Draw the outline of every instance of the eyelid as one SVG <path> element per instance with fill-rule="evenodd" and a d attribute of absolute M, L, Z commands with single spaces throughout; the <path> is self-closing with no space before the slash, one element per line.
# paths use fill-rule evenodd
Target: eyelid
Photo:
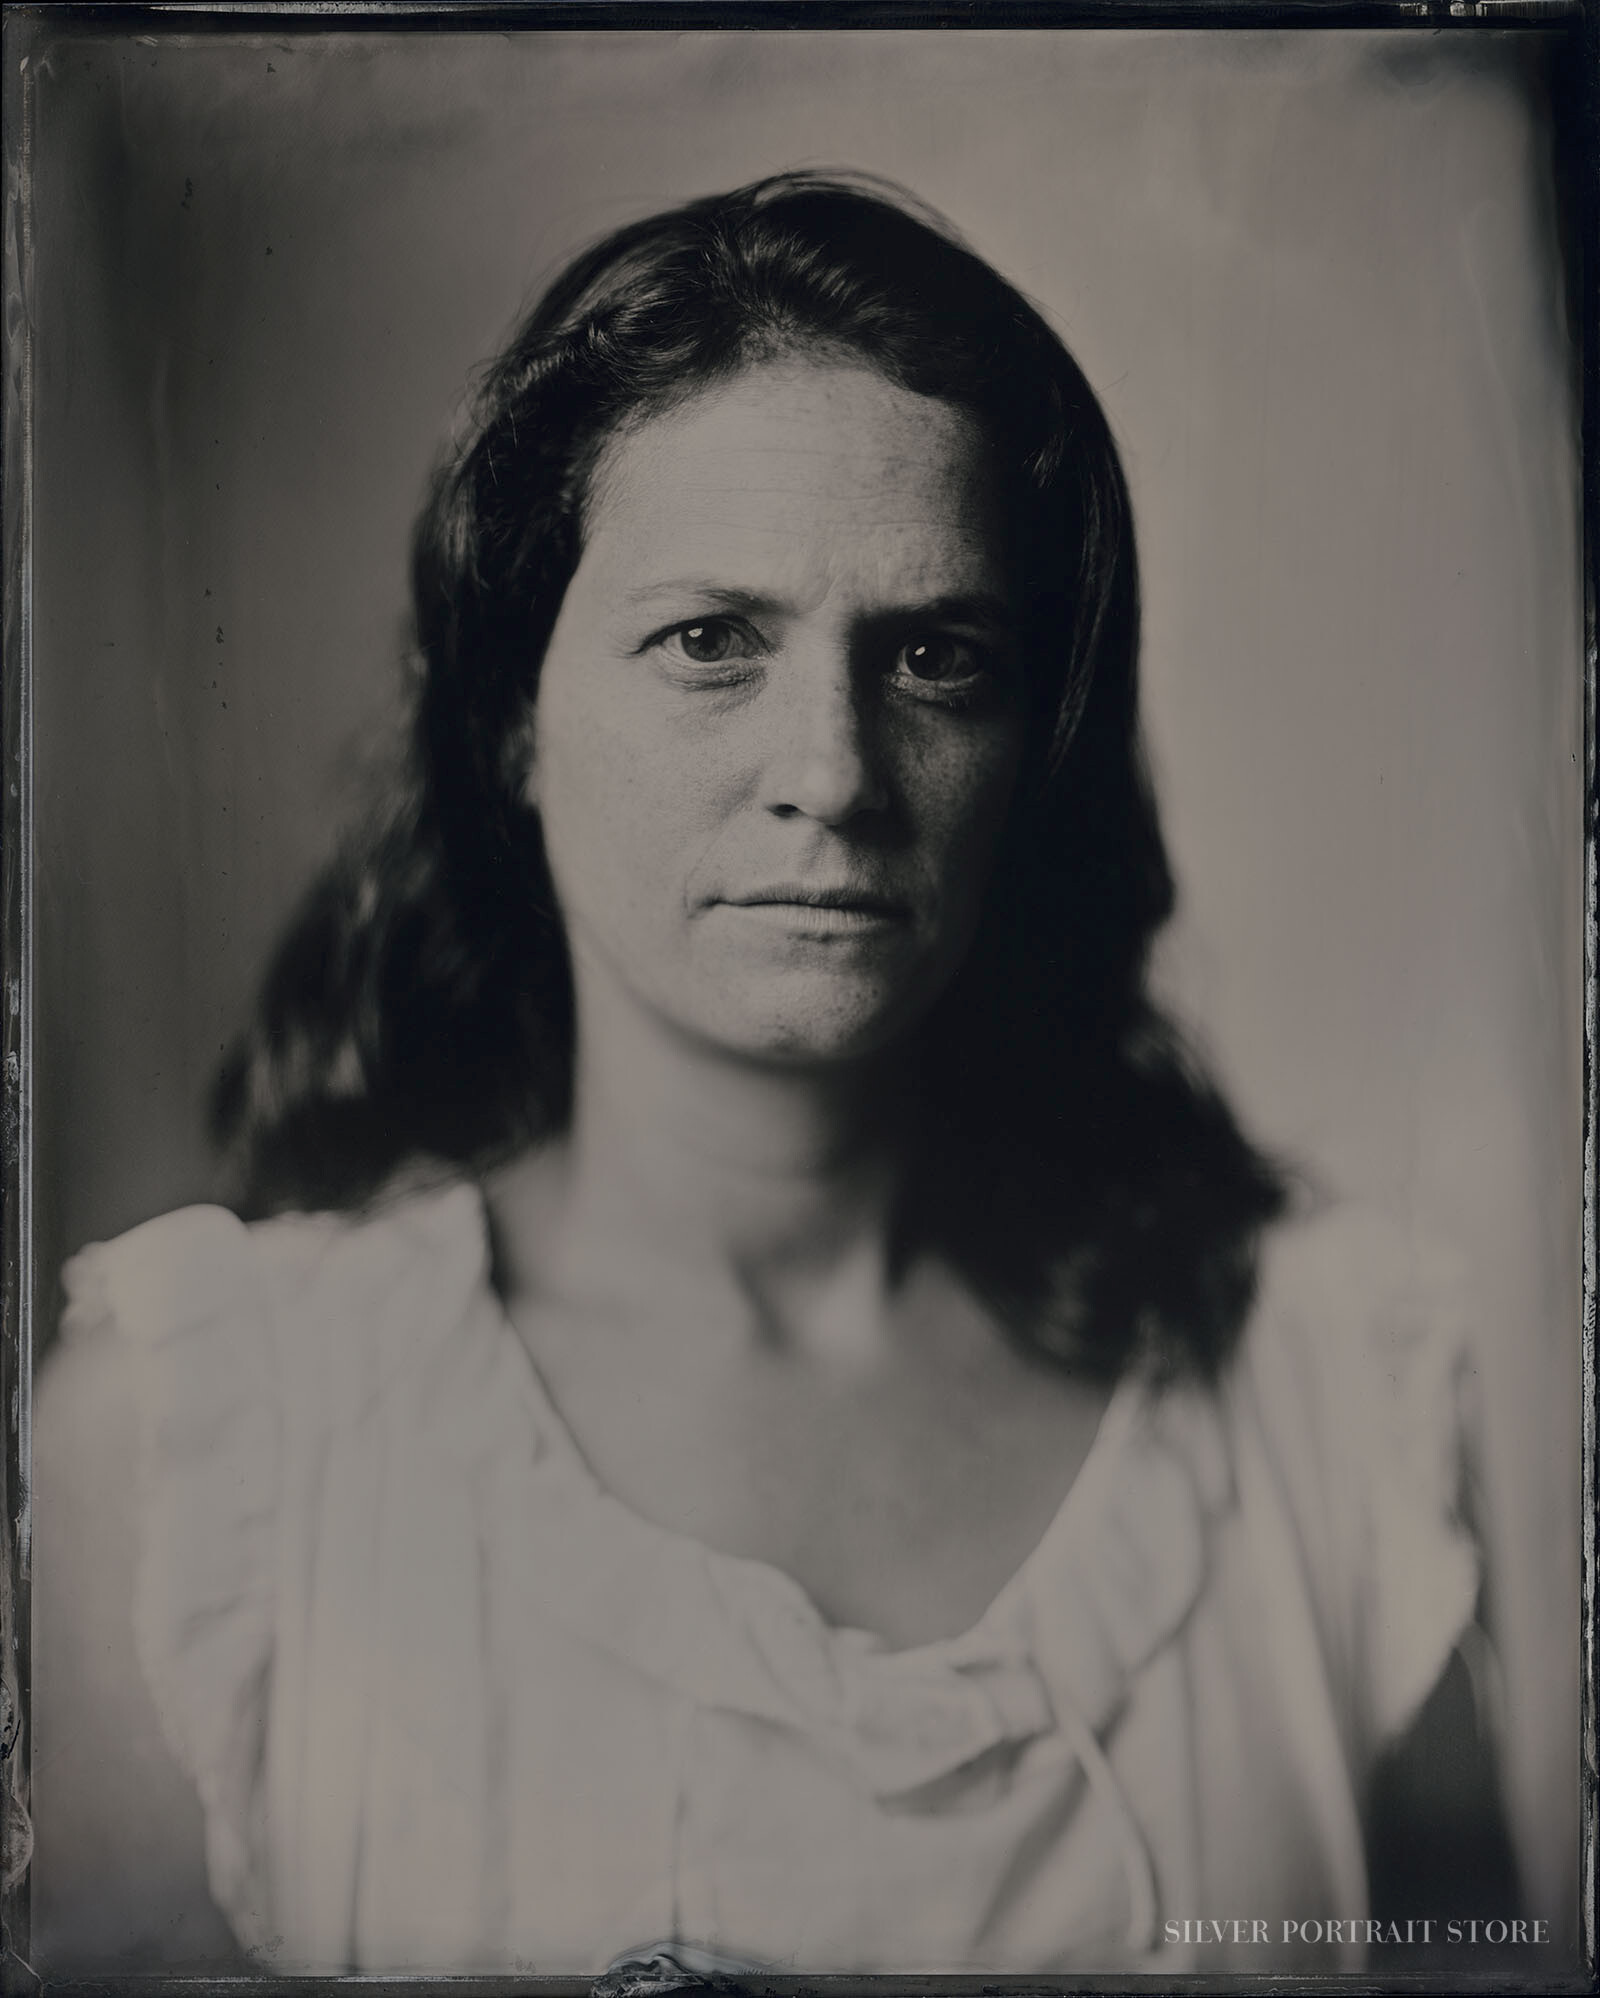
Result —
<path fill-rule="evenodd" d="M 739 634 L 750 643 L 750 653 L 735 657 L 750 657 L 763 656 L 773 650 L 768 641 L 746 618 L 734 613 L 710 612 L 678 619 L 654 631 L 637 649 L 641 653 L 659 648 L 670 640 L 696 628 L 716 625 L 725 626 Z M 700 666 L 702 670 L 713 670 L 709 664 L 684 659 L 683 664 Z M 736 659 L 716 663 L 735 664 Z"/>
<path fill-rule="evenodd" d="M 880 637 L 891 679 L 923 699 L 936 700 L 971 694 L 985 682 L 998 682 L 1006 673 L 1011 651 L 1002 635 L 955 625 L 907 622 Z M 736 675 L 753 660 L 770 657 L 778 647 L 745 615 L 731 610 L 712 610 L 679 618 L 657 628 L 635 648 L 639 655 L 664 650 L 670 662 L 703 679 Z M 932 639 L 946 643 L 965 655 L 962 672 L 946 681 L 926 681 L 900 664 L 901 655 L 910 647 Z M 671 642 L 693 629 L 720 626 L 739 638 L 741 649 L 718 661 L 702 661 L 670 650 Z"/>
<path fill-rule="evenodd" d="M 997 637 L 975 635 L 946 627 L 923 626 L 906 632 L 893 642 L 885 685 L 894 699 L 961 713 L 1010 697 L 1014 692 L 1014 655 L 1009 644 Z M 957 673 L 944 679 L 923 678 L 901 663 L 901 655 L 912 645 L 934 638 L 947 642 L 965 654 Z"/>
<path fill-rule="evenodd" d="M 933 640 L 941 641 L 966 654 L 971 666 L 971 674 L 998 671 L 1004 664 L 1005 650 L 994 640 L 964 631 L 935 627 L 920 627 L 905 632 L 891 643 L 890 660 L 898 662 L 902 654 L 918 644 Z"/>

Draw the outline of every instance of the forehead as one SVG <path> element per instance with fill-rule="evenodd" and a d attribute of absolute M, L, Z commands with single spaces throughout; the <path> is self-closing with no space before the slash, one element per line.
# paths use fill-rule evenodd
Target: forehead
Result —
<path fill-rule="evenodd" d="M 601 456 L 593 483 L 585 566 L 600 566 L 620 584 L 634 571 L 691 575 L 750 570 L 805 594 L 850 578 L 889 595 L 999 587 L 996 472 L 977 420 L 958 407 L 906 391 L 862 366 L 798 362 L 756 367 L 674 409 L 642 420 L 613 437 Z"/>

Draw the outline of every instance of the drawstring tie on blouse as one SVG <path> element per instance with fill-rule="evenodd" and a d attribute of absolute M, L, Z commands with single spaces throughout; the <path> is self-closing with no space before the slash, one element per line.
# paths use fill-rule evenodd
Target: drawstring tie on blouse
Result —
<path fill-rule="evenodd" d="M 1148 1845 L 1125 1795 L 1093 1730 L 1067 1695 L 1058 1686 L 1056 1704 L 1058 1722 L 1074 1750 L 1092 1793 L 1098 1798 L 1115 1827 L 1129 1899 L 1129 1913 L 1125 1939 L 1129 1951 L 1137 1955 L 1149 1951 L 1155 1943 L 1157 1903 L 1154 1869 Z"/>

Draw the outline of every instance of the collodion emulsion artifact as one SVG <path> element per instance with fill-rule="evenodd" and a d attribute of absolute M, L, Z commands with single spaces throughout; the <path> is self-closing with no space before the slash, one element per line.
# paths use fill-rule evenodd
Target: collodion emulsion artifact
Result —
<path fill-rule="evenodd" d="M 853 175 L 789 173 L 630 224 L 569 264 L 493 363 L 422 508 L 411 561 L 418 673 L 408 771 L 318 881 L 284 939 L 215 1098 L 241 1176 L 237 1209 L 185 1208 L 80 1254 L 69 1268 L 69 1341 L 101 1345 L 129 1382 L 144 1451 L 130 1671 L 199 1807 L 169 1838 L 173 1908 L 214 1903 L 242 1947 L 278 1969 L 976 1971 L 1350 1967 L 1416 1910 L 1371 1899 L 1366 1836 L 1375 1777 L 1458 1680 L 1482 1579 L 1459 1480 L 1460 1311 L 1449 1270 L 1370 1217 L 1317 1206 L 1252 1140 L 1146 991 L 1148 951 L 1174 900 L 1137 720 L 1138 585 L 1128 490 L 1097 398 L 1042 314 L 910 196 Z"/>

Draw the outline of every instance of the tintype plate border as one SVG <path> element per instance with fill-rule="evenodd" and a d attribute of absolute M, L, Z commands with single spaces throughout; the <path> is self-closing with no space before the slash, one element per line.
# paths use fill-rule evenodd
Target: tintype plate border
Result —
<path fill-rule="evenodd" d="M 5 4 L 4 460 L 3 789 L 0 804 L 0 1362 L 0 1790 L 7 1814 L 0 1840 L 0 1982 L 5 1990 L 97 1998 L 119 1992 L 332 1998 L 355 1987 L 377 1998 L 486 1998 L 590 1992 L 587 1978 L 450 1977 L 148 1976 L 40 1980 L 28 1963 L 28 1859 L 31 1512 L 28 1478 L 34 1307 L 32 1204 L 34 975 L 33 932 L 32 558 L 34 447 L 32 80 L 28 60 L 41 37 L 102 30 L 157 39 L 257 32 L 281 34 L 765 28 L 981 28 L 1428 29 L 1451 35 L 1534 30 L 1558 41 L 1559 161 L 1571 199 L 1582 332 L 1584 708 L 1584 957 L 1582 1609 L 1580 1936 L 1587 1976 L 1516 1984 L 1525 1991 L 1593 1989 L 1597 1975 L 1597 1801 L 1600 1791 L 1596 1706 L 1597 1469 L 1595 1344 L 1600 1271 L 1596 1208 L 1600 1169 L 1600 802 L 1596 745 L 1597 522 L 1600 518 L 1600 0 L 1093 0 L 658 0 L 523 0 L 523 4 L 341 4 L 341 0 L 280 0 L 280 4 L 22 5 Z M 1066 1975 L 1058 1978 L 863 1976 L 760 1977 L 716 1989 L 797 1994 L 1137 1992 L 1163 1988 L 1159 1978 Z M 1503 1971 L 1415 1972 L 1354 1976 L 1186 1975 L 1183 1990 L 1293 1993 L 1487 1991 L 1509 1988 Z"/>

